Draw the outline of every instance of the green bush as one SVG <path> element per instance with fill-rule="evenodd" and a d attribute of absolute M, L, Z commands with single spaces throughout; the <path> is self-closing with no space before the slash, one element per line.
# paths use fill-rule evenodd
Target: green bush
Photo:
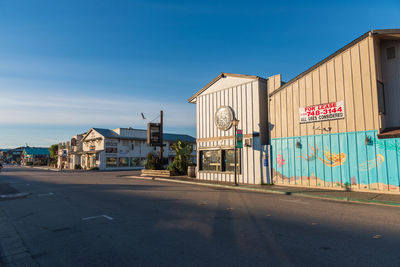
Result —
<path fill-rule="evenodd" d="M 175 144 L 170 147 L 174 150 L 176 156 L 175 157 L 173 162 L 168 166 L 168 170 L 175 171 L 182 175 L 183 175 L 187 174 L 188 166 L 192 163 L 190 159 L 191 154 L 192 152 L 192 148 L 191 144 L 178 140 Z"/>
<path fill-rule="evenodd" d="M 163 170 L 162 165 L 159 160 L 154 154 L 153 152 L 149 152 L 147 156 L 147 160 L 146 169 L 155 170 Z"/>
<path fill-rule="evenodd" d="M 99 167 L 94 167 L 90 168 L 90 171 L 98 171 L 99 169 Z"/>
<path fill-rule="evenodd" d="M 80 164 L 75 164 L 74 168 L 75 170 L 79 170 L 83 168 L 82 167 Z"/>

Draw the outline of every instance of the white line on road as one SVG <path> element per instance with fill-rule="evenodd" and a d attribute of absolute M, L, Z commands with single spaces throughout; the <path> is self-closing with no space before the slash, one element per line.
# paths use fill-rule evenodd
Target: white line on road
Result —
<path fill-rule="evenodd" d="M 82 218 L 82 220 L 88 220 L 92 219 L 101 218 L 101 217 L 105 218 L 109 220 L 113 220 L 115 219 L 107 215 L 97 215 L 99 216 L 94 216 Z"/>
<path fill-rule="evenodd" d="M 52 192 L 48 192 L 50 193 L 40 194 L 36 195 L 39 197 L 46 196 L 54 195 L 54 193 Z"/>

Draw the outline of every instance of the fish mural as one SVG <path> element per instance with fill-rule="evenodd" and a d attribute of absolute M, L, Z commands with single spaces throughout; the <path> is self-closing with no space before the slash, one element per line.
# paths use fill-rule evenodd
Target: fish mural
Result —
<path fill-rule="evenodd" d="M 400 138 L 379 139 L 377 130 L 350 132 L 328 134 L 275 138 L 271 139 L 271 148 L 276 157 L 272 164 L 272 178 L 275 184 L 286 184 L 301 185 L 313 187 L 342 188 L 351 188 L 351 190 L 362 190 L 400 192 L 400 168 L 395 167 L 400 164 Z M 366 144 L 366 136 L 373 141 Z M 303 144 L 303 150 L 298 144 Z"/>
<path fill-rule="evenodd" d="M 382 163 L 383 163 L 385 159 L 383 155 L 381 154 L 377 154 L 377 157 L 374 159 L 364 162 L 359 165 L 359 170 L 364 172 L 367 171 L 368 171 L 374 168 L 380 168 Z"/>
<path fill-rule="evenodd" d="M 346 154 L 342 152 L 338 154 L 334 153 L 333 153 L 327 148 L 324 152 L 324 154 L 325 158 L 323 158 L 319 157 L 319 160 L 323 162 L 326 166 L 333 167 L 339 166 L 343 165 L 346 161 L 347 154 L 346 156 Z"/>
<path fill-rule="evenodd" d="M 285 160 L 281 154 L 278 154 L 277 159 L 277 164 L 278 164 L 280 168 L 284 165 L 285 165 Z"/>
<path fill-rule="evenodd" d="M 298 157 L 303 159 L 307 161 L 311 161 L 316 159 L 317 157 L 317 156 L 319 149 L 317 145 L 316 146 L 316 142 L 314 147 L 309 146 L 312 152 L 306 156 L 301 155 L 299 156 Z"/>

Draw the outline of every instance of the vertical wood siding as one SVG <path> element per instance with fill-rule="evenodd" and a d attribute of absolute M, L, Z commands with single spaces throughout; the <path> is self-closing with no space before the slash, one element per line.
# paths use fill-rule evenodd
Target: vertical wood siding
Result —
<path fill-rule="evenodd" d="M 270 121 L 274 126 L 271 132 L 271 137 L 276 138 L 296 136 L 313 135 L 329 133 L 340 133 L 350 131 L 361 131 L 378 130 L 380 125 L 378 114 L 376 86 L 376 80 L 374 42 L 372 37 L 367 37 L 323 64 L 311 72 L 300 78 L 270 97 Z M 303 107 L 313 105 L 331 102 L 342 101 L 343 99 L 345 103 L 345 118 L 340 120 L 335 120 L 302 124 L 299 123 L 299 107 Z"/>

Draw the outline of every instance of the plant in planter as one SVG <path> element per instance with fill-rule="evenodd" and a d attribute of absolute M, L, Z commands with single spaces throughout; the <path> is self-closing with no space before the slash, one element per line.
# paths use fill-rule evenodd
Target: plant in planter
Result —
<path fill-rule="evenodd" d="M 146 169 L 155 170 L 163 170 L 162 165 L 159 160 L 154 154 L 155 153 L 149 152 L 147 156 L 147 160 Z"/>
<path fill-rule="evenodd" d="M 189 143 L 178 140 L 175 144 L 171 145 L 171 147 L 174 151 L 176 156 L 175 157 L 172 163 L 168 166 L 168 170 L 175 171 L 182 175 L 183 175 L 187 174 L 188 166 L 192 163 L 190 159 L 190 156 L 192 152 L 192 147 Z"/>

